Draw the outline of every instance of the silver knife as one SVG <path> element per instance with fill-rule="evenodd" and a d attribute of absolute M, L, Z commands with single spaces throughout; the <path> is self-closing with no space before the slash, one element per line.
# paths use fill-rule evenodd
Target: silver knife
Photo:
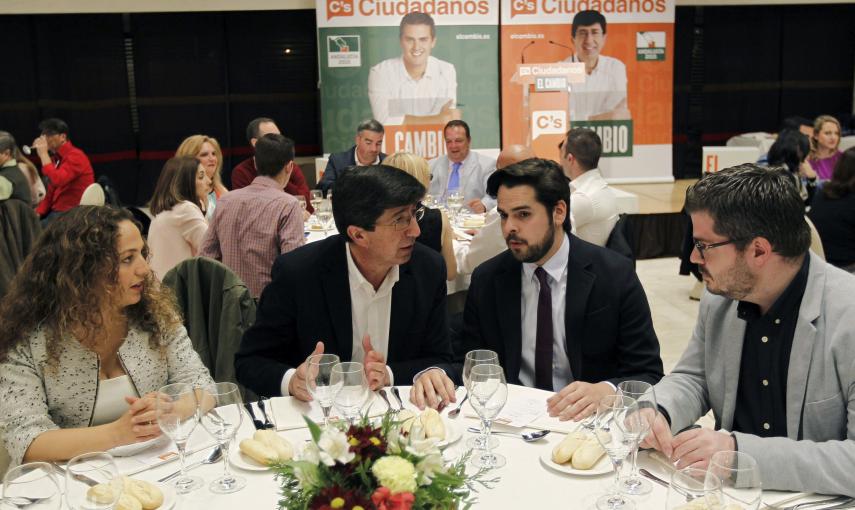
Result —
<path fill-rule="evenodd" d="M 72 474 L 72 478 L 85 484 L 91 487 L 99 484 L 102 483 L 86 475 L 78 473 Z M 63 476 L 67 476 L 68 471 L 57 462 L 53 462 L 52 464 L 58 472 L 60 472 Z"/>

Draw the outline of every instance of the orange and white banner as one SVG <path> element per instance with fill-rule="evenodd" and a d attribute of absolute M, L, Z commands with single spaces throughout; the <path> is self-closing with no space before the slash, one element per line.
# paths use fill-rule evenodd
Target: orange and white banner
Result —
<path fill-rule="evenodd" d="M 588 127 L 597 131 L 603 141 L 604 153 L 599 166 L 606 178 L 613 182 L 651 182 L 672 180 L 673 45 L 675 0 L 501 0 L 502 145 L 519 143 L 531 145 L 539 156 L 557 160 L 561 157 L 557 145 L 571 127 Z"/>

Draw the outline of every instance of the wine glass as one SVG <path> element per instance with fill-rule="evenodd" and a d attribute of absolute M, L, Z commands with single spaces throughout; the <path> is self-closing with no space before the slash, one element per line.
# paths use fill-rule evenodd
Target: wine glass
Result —
<path fill-rule="evenodd" d="M 732 451 L 719 451 L 712 456 L 707 469 L 707 476 L 713 476 L 720 480 L 723 500 L 722 509 L 731 505 L 747 510 L 757 510 L 760 505 L 762 493 L 762 484 L 760 471 L 756 460 L 744 452 Z"/>
<path fill-rule="evenodd" d="M 315 209 L 315 213 L 324 232 L 324 237 L 327 237 L 331 222 L 333 218 L 332 205 L 329 200 L 322 200 Z"/>
<path fill-rule="evenodd" d="M 367 381 L 364 372 L 363 364 L 358 362 L 344 362 L 333 366 L 331 370 L 330 382 L 333 394 L 333 403 L 342 415 L 346 419 L 353 425 L 367 399 L 369 393 Z"/>
<path fill-rule="evenodd" d="M 236 384 L 231 382 L 222 382 L 209 385 L 199 390 L 200 412 L 202 425 L 219 444 L 223 452 L 224 470 L 222 476 L 212 481 L 209 487 L 212 492 L 222 494 L 237 492 L 246 486 L 246 478 L 231 475 L 229 467 L 229 448 L 241 424 L 243 416 L 242 409 L 242 397 Z"/>
<path fill-rule="evenodd" d="M 694 468 L 685 468 L 672 473 L 667 494 L 666 510 L 684 510 L 688 508 L 698 508 L 706 510 L 723 510 L 721 491 L 721 481 L 713 474 L 709 473 L 705 470 Z"/>
<path fill-rule="evenodd" d="M 301 195 L 294 196 L 297 200 L 300 206 L 302 211 L 306 211 L 307 207 L 306 199 L 305 196 Z"/>
<path fill-rule="evenodd" d="M 449 209 L 452 213 L 452 221 L 456 224 L 458 219 L 458 215 L 463 206 L 464 196 L 459 191 L 455 190 L 447 195 L 447 205 Z"/>
<path fill-rule="evenodd" d="M 199 420 L 197 395 L 192 385 L 185 383 L 173 383 L 160 388 L 156 406 L 157 422 L 162 432 L 175 442 L 179 454 L 181 473 L 174 483 L 177 494 L 186 494 L 199 488 L 203 485 L 203 481 L 200 477 L 187 475 L 185 468 L 186 445 Z"/>
<path fill-rule="evenodd" d="M 24 508 L 36 510 L 59 510 L 62 499 L 62 494 L 53 468 L 50 464 L 43 462 L 34 462 L 17 466 L 9 470 L 4 477 L 3 481 L 2 500 L 0 500 L 0 508 Z"/>
<path fill-rule="evenodd" d="M 493 420 L 497 417 L 507 401 L 507 395 L 508 391 L 503 368 L 497 364 L 480 364 L 472 367 L 469 377 L 469 391 L 471 404 L 482 421 L 487 438 L 485 450 L 482 454 L 473 458 L 473 465 L 482 469 L 491 469 L 503 467 L 507 462 L 504 456 L 492 452 L 489 442 L 491 434 Z"/>
<path fill-rule="evenodd" d="M 93 452 L 79 455 L 71 459 L 66 466 L 65 487 L 66 502 L 71 510 L 112 510 L 117 503 L 123 490 L 123 481 L 112 456 L 104 452 Z M 97 485 L 92 486 L 95 481 Z"/>
<path fill-rule="evenodd" d="M 618 393 L 635 399 L 638 407 L 640 429 L 631 453 L 631 473 L 620 482 L 620 490 L 626 494 L 637 495 L 648 494 L 652 489 L 651 483 L 638 475 L 637 466 L 637 458 L 639 445 L 650 431 L 657 417 L 658 409 L 653 386 L 646 382 L 629 380 L 618 384 Z"/>
<path fill-rule="evenodd" d="M 324 418 L 324 428 L 328 427 L 330 410 L 333 404 L 333 392 L 331 384 L 331 380 L 332 368 L 341 362 L 339 356 L 334 354 L 317 354 L 309 357 L 306 362 L 306 384 L 308 392 L 321 408 Z"/>
<path fill-rule="evenodd" d="M 489 350 L 474 350 L 466 353 L 462 374 L 462 378 L 467 392 L 469 392 L 469 380 L 472 368 L 473 367 L 480 364 L 499 364 L 498 356 L 496 352 Z M 486 450 L 486 441 L 488 440 L 481 422 L 481 431 L 479 435 L 467 441 L 466 446 L 471 449 Z M 498 439 L 492 436 L 489 438 L 490 444 L 490 449 L 496 448 L 499 444 Z"/>
<path fill-rule="evenodd" d="M 593 423 L 593 433 L 600 444 L 608 455 L 613 465 L 615 476 L 610 493 L 597 498 L 596 507 L 601 510 L 630 510 L 635 508 L 635 504 L 621 495 L 620 490 L 620 473 L 622 465 L 637 441 L 637 435 L 640 429 L 638 407 L 635 399 L 621 394 L 614 394 L 602 398 L 598 403 L 596 417 Z"/>
<path fill-rule="evenodd" d="M 313 189 L 311 192 L 311 197 L 309 201 L 312 205 L 312 209 L 317 213 L 319 207 L 324 198 L 324 192 L 318 189 Z"/>

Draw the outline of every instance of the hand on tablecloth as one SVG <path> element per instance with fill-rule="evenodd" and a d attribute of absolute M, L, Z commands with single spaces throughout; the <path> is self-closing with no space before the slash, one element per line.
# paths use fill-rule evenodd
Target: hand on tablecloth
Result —
<path fill-rule="evenodd" d="M 444 371 L 438 368 L 432 368 L 424 372 L 418 376 L 410 390 L 410 401 L 417 406 L 420 410 L 424 410 L 426 406 L 436 409 L 441 405 L 445 406 L 452 402 L 456 402 L 456 396 L 454 384 Z"/>
<path fill-rule="evenodd" d="M 307 361 L 304 361 L 296 370 L 288 383 L 288 393 L 299 400 L 307 402 L 313 400 L 308 390 L 306 383 Z M 314 350 L 307 358 L 312 356 L 312 355 L 323 354 L 324 350 L 324 343 L 318 341 Z"/>
<path fill-rule="evenodd" d="M 557 417 L 562 421 L 572 420 L 580 421 L 594 413 L 599 402 L 603 397 L 614 394 L 615 390 L 610 384 L 603 382 L 595 384 L 577 381 L 566 386 L 547 400 L 547 409 L 550 416 Z"/>
<path fill-rule="evenodd" d="M 476 198 L 476 199 L 471 200 L 467 203 L 467 207 L 474 212 L 480 214 L 486 212 L 486 207 L 481 200 Z"/>

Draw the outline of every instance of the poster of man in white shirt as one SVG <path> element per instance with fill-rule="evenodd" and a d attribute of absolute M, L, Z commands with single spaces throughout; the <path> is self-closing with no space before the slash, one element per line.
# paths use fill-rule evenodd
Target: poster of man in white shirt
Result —
<path fill-rule="evenodd" d="M 431 50 L 436 46 L 436 30 L 434 20 L 429 14 L 413 12 L 404 16 L 400 22 L 399 39 L 402 52 L 401 56 L 385 60 L 373 66 L 370 70 L 368 80 L 368 94 L 373 117 L 383 124 L 393 125 L 408 124 L 438 124 L 445 125 L 448 121 L 461 118 L 461 112 L 457 108 L 457 79 L 454 65 L 431 56 Z"/>
<path fill-rule="evenodd" d="M 621 120 L 630 118 L 627 100 L 627 83 L 626 66 L 618 59 L 600 54 L 607 42 L 607 23 L 605 18 L 600 12 L 593 10 L 584 10 L 577 13 L 573 18 L 571 31 L 575 52 L 563 62 L 581 62 L 585 64 L 586 78 L 585 83 L 572 84 L 570 94 L 570 121 Z"/>

